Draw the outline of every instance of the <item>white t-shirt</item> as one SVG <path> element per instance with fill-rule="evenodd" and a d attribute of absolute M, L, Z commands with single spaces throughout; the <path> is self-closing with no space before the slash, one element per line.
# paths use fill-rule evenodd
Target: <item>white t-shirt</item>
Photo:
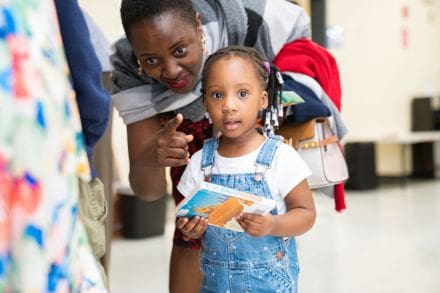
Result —
<path fill-rule="evenodd" d="M 292 147 L 282 143 L 277 149 L 273 159 L 271 167 L 264 172 L 266 181 L 274 199 L 277 203 L 278 213 L 282 214 L 286 212 L 286 206 L 284 200 L 285 196 L 298 184 L 312 173 L 304 161 Z M 221 156 L 216 150 L 215 155 L 215 161 L 211 174 L 225 174 L 256 173 L 256 167 L 255 162 L 263 144 L 255 150 L 243 156 L 230 158 Z M 182 176 L 177 188 L 185 197 L 191 195 L 199 184 L 204 180 L 204 175 L 201 169 L 202 150 L 198 150 L 192 157 Z M 258 171 L 264 171 L 264 166 L 258 165 Z"/>

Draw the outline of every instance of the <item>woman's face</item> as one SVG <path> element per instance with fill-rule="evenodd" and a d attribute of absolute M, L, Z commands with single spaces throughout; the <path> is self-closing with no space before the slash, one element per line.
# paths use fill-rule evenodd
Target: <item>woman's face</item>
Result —
<path fill-rule="evenodd" d="M 129 37 L 132 48 L 139 61 L 143 71 L 151 77 L 160 82 L 176 93 L 187 93 L 193 90 L 199 78 L 199 74 L 203 61 L 203 51 L 202 40 L 203 32 L 199 16 L 197 14 L 197 27 L 183 20 L 181 16 L 169 12 L 151 19 L 139 22 L 131 27 Z"/>

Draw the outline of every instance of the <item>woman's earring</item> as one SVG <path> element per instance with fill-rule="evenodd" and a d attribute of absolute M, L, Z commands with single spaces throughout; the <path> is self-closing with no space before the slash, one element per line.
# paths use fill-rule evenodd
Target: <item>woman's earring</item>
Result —
<path fill-rule="evenodd" d="M 138 66 L 137 71 L 138 75 L 142 75 L 143 74 L 143 70 L 140 62 L 138 58 L 137 60 Z"/>
<path fill-rule="evenodd" d="M 207 51 L 206 39 L 203 33 L 201 37 L 201 42 L 202 48 L 204 53 L 207 53 L 208 49 Z"/>
<path fill-rule="evenodd" d="M 205 118 L 208 119 L 209 123 L 212 124 L 213 123 L 211 117 L 210 118 L 209 112 L 205 112 Z"/>

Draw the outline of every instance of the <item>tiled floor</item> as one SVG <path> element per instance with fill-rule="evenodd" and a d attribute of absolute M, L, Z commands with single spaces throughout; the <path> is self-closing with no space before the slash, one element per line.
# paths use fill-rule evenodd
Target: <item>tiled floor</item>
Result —
<path fill-rule="evenodd" d="M 297 238 L 301 268 L 300 285 L 300 293 L 383 293 L 440 293 L 440 179 L 421 182 L 411 182 L 404 187 L 397 185 L 387 185 L 375 190 L 359 192 L 349 191 L 347 195 L 348 209 L 341 213 L 335 213 L 331 199 L 319 195 L 315 197 L 318 213 L 317 221 L 313 229 L 303 236 Z M 110 281 L 111 292 L 167 292 L 169 251 L 171 246 L 171 235 L 173 227 L 172 206 L 170 201 L 168 217 L 164 236 L 149 238 L 142 240 L 114 240 L 112 251 Z"/>

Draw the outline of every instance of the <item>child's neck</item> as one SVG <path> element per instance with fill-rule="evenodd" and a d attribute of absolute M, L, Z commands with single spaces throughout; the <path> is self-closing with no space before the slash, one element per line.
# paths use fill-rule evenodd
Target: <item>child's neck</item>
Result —
<path fill-rule="evenodd" d="M 220 155 L 226 157 L 237 157 L 245 155 L 257 149 L 265 140 L 264 136 L 255 131 L 255 134 L 248 136 L 243 136 L 236 138 L 220 137 L 219 145 L 217 150 Z"/>

